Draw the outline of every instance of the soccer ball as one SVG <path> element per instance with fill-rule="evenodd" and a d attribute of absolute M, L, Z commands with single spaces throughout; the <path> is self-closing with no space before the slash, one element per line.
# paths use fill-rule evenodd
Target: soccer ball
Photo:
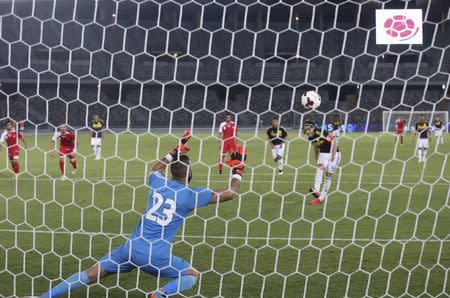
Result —
<path fill-rule="evenodd" d="M 304 107 L 309 110 L 310 109 L 315 109 L 319 107 L 321 103 L 321 97 L 317 92 L 313 91 L 306 91 L 302 96 L 301 100 Z"/>

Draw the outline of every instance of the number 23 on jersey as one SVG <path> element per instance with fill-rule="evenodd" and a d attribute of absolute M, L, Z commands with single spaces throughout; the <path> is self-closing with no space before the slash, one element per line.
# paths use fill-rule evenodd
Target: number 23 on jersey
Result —
<path fill-rule="evenodd" d="M 152 198 L 153 196 L 153 200 L 154 204 L 152 208 L 148 210 L 146 214 L 146 218 L 157 223 L 162 226 L 166 226 L 167 225 L 171 222 L 173 218 L 173 214 L 175 213 L 176 209 L 176 204 L 174 200 L 170 199 L 168 199 L 164 200 L 163 196 L 160 194 L 156 192 L 154 192 Z M 170 206 L 167 207 L 169 208 L 165 208 L 161 211 L 165 216 L 165 218 L 161 218 L 160 215 L 157 214 L 161 212 L 156 213 L 161 207 L 164 203 Z"/>

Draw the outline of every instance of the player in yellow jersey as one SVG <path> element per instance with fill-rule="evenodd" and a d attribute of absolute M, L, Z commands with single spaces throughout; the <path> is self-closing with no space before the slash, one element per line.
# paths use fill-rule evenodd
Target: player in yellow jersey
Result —
<path fill-rule="evenodd" d="M 430 129 L 429 123 L 425 121 L 424 115 L 420 114 L 422 115 L 419 115 L 419 122 L 416 123 L 415 128 L 415 133 L 412 140 L 414 142 L 416 134 L 417 136 L 418 134 L 417 146 L 418 162 L 420 163 L 425 161 L 427 156 L 427 151 L 429 146 L 429 142 L 431 142 L 431 135 L 429 131 Z"/>

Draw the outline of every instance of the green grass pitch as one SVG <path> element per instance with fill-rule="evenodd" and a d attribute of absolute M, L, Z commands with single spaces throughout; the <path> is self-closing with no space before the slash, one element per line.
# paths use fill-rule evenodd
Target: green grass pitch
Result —
<path fill-rule="evenodd" d="M 414 145 L 408 135 L 403 146 L 394 147 L 394 135 L 375 133 L 366 135 L 354 133 L 341 137 L 340 146 L 343 156 L 340 167 L 333 179 L 331 193 L 323 206 L 310 206 L 306 190 L 314 183 L 313 155 L 306 141 L 291 129 L 287 151 L 287 165 L 283 176 L 279 176 L 262 132 L 258 135 L 243 131 L 239 136 L 245 140 L 249 151 L 248 165 L 241 188 L 242 196 L 234 201 L 199 209 L 190 217 L 178 234 L 174 248 L 175 254 L 189 260 L 202 274 L 199 284 L 185 295 L 212 297 L 282 297 L 311 297 L 412 296 L 445 296 L 449 294 L 448 271 L 450 264 L 449 211 L 450 177 L 450 137 L 446 135 L 444 144 L 434 153 L 436 144 L 432 142 L 427 164 L 418 164 L 414 154 Z M 103 149 L 103 161 L 94 161 L 87 134 L 80 134 L 79 160 L 80 170 L 68 181 L 60 181 L 57 158 L 51 158 L 48 154 L 50 135 L 26 136 L 32 148 L 21 156 L 21 167 L 27 171 L 17 183 L 13 181 L 4 149 L 0 154 L 0 296 L 38 295 L 76 271 L 87 268 L 125 238 L 134 228 L 147 203 L 148 189 L 145 185 L 148 170 L 155 161 L 166 154 L 176 141 L 176 137 L 160 134 L 106 134 Z M 190 185 L 223 188 L 229 176 L 217 174 L 218 142 L 210 133 L 194 133 L 189 154 L 194 164 L 194 178 Z M 131 273 L 106 278 L 99 284 L 73 292 L 72 297 L 126 297 L 142 297 L 157 287 L 157 279 L 136 270 Z"/>

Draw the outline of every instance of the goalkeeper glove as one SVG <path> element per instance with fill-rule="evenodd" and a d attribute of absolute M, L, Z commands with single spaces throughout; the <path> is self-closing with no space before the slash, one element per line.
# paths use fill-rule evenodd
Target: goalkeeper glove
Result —
<path fill-rule="evenodd" d="M 244 172 L 245 165 L 245 161 L 247 157 L 247 152 L 242 146 L 236 145 L 234 147 L 230 149 L 230 155 L 229 157 L 225 159 L 225 162 L 232 168 L 232 172 L 234 176 L 236 174 L 242 176 Z"/>
<path fill-rule="evenodd" d="M 191 131 L 187 128 L 183 133 L 176 147 L 172 149 L 166 157 L 166 159 L 170 162 L 177 160 L 179 155 L 187 153 L 190 149 L 190 148 L 186 143 L 190 140 L 191 136 Z"/>

